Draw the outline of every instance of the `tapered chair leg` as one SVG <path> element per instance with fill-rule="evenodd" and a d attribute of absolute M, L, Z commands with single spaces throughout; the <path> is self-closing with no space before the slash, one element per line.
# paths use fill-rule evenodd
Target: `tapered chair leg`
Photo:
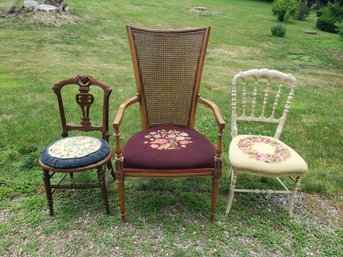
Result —
<path fill-rule="evenodd" d="M 120 210 L 121 214 L 121 218 L 123 222 L 126 222 L 125 209 L 125 192 L 124 179 L 122 178 L 117 178 L 118 191 L 119 199 Z"/>
<path fill-rule="evenodd" d="M 211 206 L 210 221 L 213 222 L 214 220 L 215 215 L 216 211 L 217 201 L 219 189 L 219 185 L 220 177 L 213 177 L 212 184 L 211 202 Z"/>
<path fill-rule="evenodd" d="M 106 212 L 108 215 L 109 213 L 109 206 L 107 190 L 106 185 L 104 172 L 102 167 L 99 167 L 97 170 L 99 183 L 100 185 L 102 196 L 103 202 L 105 206 Z"/>
<path fill-rule="evenodd" d="M 231 181 L 229 194 L 228 199 L 226 211 L 226 215 L 228 215 L 230 211 L 232 204 L 234 196 L 235 185 L 236 183 L 237 177 L 234 171 L 235 170 L 231 170 Z"/>
<path fill-rule="evenodd" d="M 302 177 L 298 176 L 296 179 L 294 187 L 290 196 L 288 204 L 288 208 L 289 216 L 292 217 L 293 215 L 293 209 L 294 205 L 295 197 L 299 188 L 301 180 Z"/>
<path fill-rule="evenodd" d="M 51 187 L 49 171 L 47 170 L 43 170 L 42 175 L 44 183 L 47 199 L 48 206 L 50 215 L 53 216 L 54 214 L 53 207 L 53 203 Z"/>

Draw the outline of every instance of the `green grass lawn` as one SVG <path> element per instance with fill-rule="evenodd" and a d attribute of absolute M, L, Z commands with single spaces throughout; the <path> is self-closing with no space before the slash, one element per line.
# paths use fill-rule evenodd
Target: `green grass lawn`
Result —
<path fill-rule="evenodd" d="M 302 255 L 340 256 L 342 241 L 343 147 L 343 42 L 338 35 L 319 31 L 317 35 L 304 34 L 304 30 L 315 30 L 315 12 L 304 22 L 290 20 L 285 38 L 271 37 L 270 28 L 277 21 L 271 11 L 271 3 L 242 0 L 145 1 L 141 0 L 111 1 L 68 0 L 75 23 L 57 26 L 34 23 L 31 13 L 21 18 L 0 18 L 0 255 L 20 254 L 33 256 L 42 255 L 112 255 L 137 256 L 142 255 L 203 256 L 254 255 L 277 256 Z M 134 77 L 125 28 L 126 24 L 155 28 L 173 29 L 206 26 L 212 26 L 202 82 L 201 94 L 218 105 L 227 123 L 224 139 L 224 171 L 217 211 L 217 222 L 209 224 L 210 179 L 166 180 L 127 180 L 126 198 L 128 225 L 121 224 L 117 204 L 117 190 L 113 182 L 109 182 L 111 216 L 106 216 L 97 190 L 59 192 L 54 196 L 56 216 L 52 218 L 48 215 L 44 191 L 37 161 L 43 147 L 60 136 L 60 124 L 56 100 L 51 87 L 55 82 L 81 74 L 88 74 L 111 85 L 113 90 L 110 100 L 110 122 L 114 119 L 118 107 L 123 100 L 135 95 Z M 230 217 L 224 217 L 225 203 L 229 188 L 227 151 L 230 139 L 230 82 L 237 72 L 253 68 L 270 68 L 293 74 L 300 83 L 281 139 L 300 153 L 309 164 L 309 170 L 303 179 L 301 190 L 304 194 L 298 199 L 294 220 L 289 219 L 282 198 L 251 195 L 237 195 Z M 200 107 L 196 127 L 212 139 L 216 138 L 217 130 L 208 110 Z M 133 107 L 126 115 L 122 131 L 124 141 L 140 128 L 138 108 Z M 267 186 L 270 181 L 242 176 L 237 186 Z M 75 180 L 92 181 L 96 176 L 91 172 L 76 175 Z M 200 14 L 189 12 L 193 6 L 207 6 L 209 13 Z M 12 4 L 10 0 L 0 0 L 0 8 L 8 8 Z M 319 204 L 325 197 L 327 206 Z"/>

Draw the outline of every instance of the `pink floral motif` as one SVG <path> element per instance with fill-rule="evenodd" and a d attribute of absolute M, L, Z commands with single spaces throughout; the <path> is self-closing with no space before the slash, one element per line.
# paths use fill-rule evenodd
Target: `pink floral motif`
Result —
<path fill-rule="evenodd" d="M 150 132 L 149 134 L 145 135 L 145 139 L 144 144 L 149 144 L 151 148 L 161 150 L 173 150 L 177 149 L 186 148 L 188 144 L 192 143 L 192 139 L 191 138 L 187 133 L 176 130 L 167 130 L 161 129 L 163 130 L 158 130 L 154 132 Z"/>
<path fill-rule="evenodd" d="M 239 140 L 239 141 L 237 145 L 241 151 L 249 155 L 249 157 L 255 159 L 259 161 L 263 161 L 267 163 L 279 163 L 288 159 L 291 157 L 291 153 L 289 149 L 288 148 L 277 141 L 273 139 L 259 136 L 250 136 Z M 266 153 L 268 154 L 258 152 L 252 148 L 255 143 L 262 143 L 271 145 L 274 149 L 274 153 L 272 154 Z"/>
<path fill-rule="evenodd" d="M 259 160 L 263 160 L 264 161 L 267 157 L 267 155 L 260 153 L 257 152 L 256 155 L 256 159 Z"/>

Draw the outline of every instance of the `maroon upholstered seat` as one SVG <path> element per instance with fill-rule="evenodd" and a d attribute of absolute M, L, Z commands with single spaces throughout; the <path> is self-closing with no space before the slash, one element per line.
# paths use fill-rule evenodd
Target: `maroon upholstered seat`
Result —
<path fill-rule="evenodd" d="M 193 129 L 175 126 L 160 126 L 146 129 L 137 133 L 131 137 L 123 148 L 124 164 L 124 168 L 149 169 L 161 169 L 165 170 L 172 169 L 209 168 L 213 168 L 214 164 L 215 149 L 211 142 L 200 133 Z"/>

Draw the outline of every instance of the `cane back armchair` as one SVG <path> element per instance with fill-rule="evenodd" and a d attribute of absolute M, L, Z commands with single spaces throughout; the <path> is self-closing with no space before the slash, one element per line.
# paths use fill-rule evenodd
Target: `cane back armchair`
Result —
<path fill-rule="evenodd" d="M 289 215 L 292 216 L 295 197 L 302 177 L 308 168 L 306 163 L 301 156 L 286 144 L 279 140 L 281 134 L 292 102 L 297 82 L 292 75 L 273 70 L 261 69 L 262 70 L 253 69 L 245 72 L 241 72 L 233 78 L 232 93 L 232 105 L 231 128 L 232 139 L 229 150 L 229 158 L 231 165 L 231 183 L 226 213 L 227 215 L 230 210 L 235 192 L 270 193 L 289 194 L 288 209 Z M 254 189 L 240 189 L 236 188 L 237 175 L 241 173 L 265 177 L 274 177 L 280 184 L 284 190 L 276 190 L 268 189 L 264 190 Z M 273 123 L 276 124 L 276 131 L 273 137 L 257 135 L 238 135 L 238 122 L 251 122 L 249 121 Z M 290 178 L 294 183 L 294 188 L 290 190 L 280 178 L 285 176 Z M 275 94 L 274 101 L 268 101 L 271 94 Z M 257 106 L 259 101 L 262 106 Z"/>
<path fill-rule="evenodd" d="M 113 123 L 115 134 L 115 168 L 119 194 L 119 201 L 122 221 L 125 221 L 124 178 L 129 177 L 158 178 L 171 178 L 209 176 L 213 176 L 212 189 L 211 212 L 210 217 L 212 222 L 215 214 L 219 183 L 222 167 L 222 135 L 225 123 L 216 105 L 210 101 L 203 98 L 198 94 L 210 29 L 209 27 L 185 30 L 153 30 L 127 26 L 127 30 L 136 81 L 137 95 L 122 104 Z M 218 141 L 215 148 L 208 139 L 194 129 L 195 121 L 195 115 L 197 103 L 203 104 L 211 109 L 215 116 L 216 121 L 219 128 Z M 120 129 L 125 109 L 135 103 L 139 103 L 143 130 L 133 135 L 122 148 L 120 141 Z"/>
<path fill-rule="evenodd" d="M 111 161 L 112 153 L 111 149 L 108 143 L 109 135 L 108 109 L 109 99 L 112 89 L 107 85 L 87 75 L 80 75 L 76 77 L 56 83 L 52 88 L 57 96 L 62 127 L 62 139 L 56 141 L 47 146 L 43 151 L 38 162 L 43 171 L 43 178 L 48 204 L 50 215 L 54 215 L 52 195 L 56 189 L 100 188 L 106 211 L 109 214 L 109 206 L 104 174 L 104 168 L 107 167 L 114 178 L 114 172 Z M 65 112 L 65 107 L 62 95 L 62 88 L 69 87 L 78 85 L 78 91 L 74 98 L 81 109 L 82 113 L 82 119 L 79 125 L 67 123 Z M 90 108 L 95 100 L 94 95 L 90 92 L 92 88 L 99 88 L 103 95 L 102 100 L 102 126 L 92 124 L 90 118 Z M 98 179 L 99 183 L 78 184 L 74 183 L 68 184 L 61 184 L 67 175 L 73 180 L 73 173 L 86 171 L 92 169 L 97 169 Z M 101 132 L 102 136 L 100 139 L 88 136 L 76 136 L 68 137 L 68 131 L 78 130 L 83 132 L 96 131 Z M 57 184 L 52 185 L 50 180 L 56 173 L 65 173 Z"/>

